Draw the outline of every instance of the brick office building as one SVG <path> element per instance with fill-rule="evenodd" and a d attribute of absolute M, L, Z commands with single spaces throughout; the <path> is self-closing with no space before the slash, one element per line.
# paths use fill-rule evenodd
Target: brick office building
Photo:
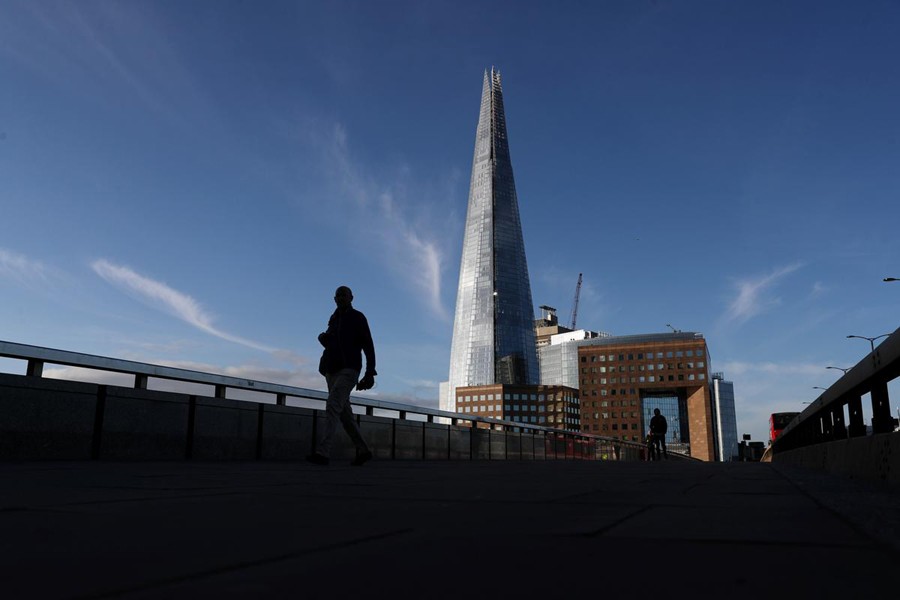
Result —
<path fill-rule="evenodd" d="M 573 431 L 581 431 L 579 408 L 578 390 L 560 385 L 536 385 L 490 384 L 489 385 L 460 387 L 456 389 L 456 412 L 537 425 L 552 428 Z"/>
<path fill-rule="evenodd" d="M 715 460 L 715 453 L 709 385 L 709 367 L 707 346 L 702 334 L 690 332 L 625 336 L 586 340 L 578 347 L 578 367 L 581 402 L 581 431 L 633 441 L 642 441 L 646 435 L 654 408 L 659 408 L 670 424 L 666 440 L 670 448 L 704 460 Z"/>

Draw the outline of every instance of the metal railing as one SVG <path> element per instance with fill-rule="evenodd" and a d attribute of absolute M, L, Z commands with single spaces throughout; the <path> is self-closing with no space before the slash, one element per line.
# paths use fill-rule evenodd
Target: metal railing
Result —
<path fill-rule="evenodd" d="M 888 383 L 900 375 L 900 329 L 897 329 L 868 355 L 844 373 L 842 377 L 826 390 L 787 426 L 772 446 L 773 454 L 815 444 L 868 435 L 863 413 L 862 396 L 871 394 L 872 434 L 891 433 L 894 429 L 894 420 L 891 414 L 888 390 Z"/>
<path fill-rule="evenodd" d="M 4 341 L 0 341 L 0 357 L 26 361 L 25 376 L 41 378 L 46 365 L 58 365 L 131 375 L 134 389 L 147 389 L 150 378 L 212 386 L 212 397 L 225 399 L 229 390 L 244 390 L 274 396 L 275 404 L 285 406 L 290 398 L 323 402 L 327 401 L 327 393 L 322 391 L 203 372 Z M 403 421 L 416 414 L 428 423 L 444 422 L 452 426 L 463 425 L 479 430 L 501 431 L 532 434 L 543 438 L 547 445 L 554 447 L 554 457 L 558 457 L 555 449 L 561 441 L 564 445 L 563 457 L 618 460 L 641 460 L 646 450 L 644 444 L 584 433 L 519 422 L 446 411 L 419 406 L 358 396 L 351 396 L 351 404 L 363 408 L 366 415 L 373 416 L 376 410 Z M 690 458 L 672 452 L 678 458 Z"/>

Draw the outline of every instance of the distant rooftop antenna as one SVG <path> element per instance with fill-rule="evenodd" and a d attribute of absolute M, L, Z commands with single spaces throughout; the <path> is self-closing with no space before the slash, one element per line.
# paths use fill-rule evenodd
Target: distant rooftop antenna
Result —
<path fill-rule="evenodd" d="M 673 333 L 679 333 L 682 331 L 680 330 L 675 328 L 670 324 L 667 323 L 666 326 L 672 329 Z"/>

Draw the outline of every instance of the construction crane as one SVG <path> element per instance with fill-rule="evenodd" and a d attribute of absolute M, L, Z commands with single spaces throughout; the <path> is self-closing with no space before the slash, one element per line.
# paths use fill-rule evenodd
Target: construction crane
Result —
<path fill-rule="evenodd" d="M 580 293 L 581 288 L 582 284 L 582 273 L 579 273 L 578 279 L 575 292 L 573 305 L 571 322 L 570 329 L 575 330 L 577 319 L 577 315 Z"/>

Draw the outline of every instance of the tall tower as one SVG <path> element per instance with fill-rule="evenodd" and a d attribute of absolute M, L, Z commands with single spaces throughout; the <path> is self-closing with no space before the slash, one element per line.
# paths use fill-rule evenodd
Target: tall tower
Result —
<path fill-rule="evenodd" d="M 492 68 L 484 77 L 480 114 L 476 136 L 451 350 L 449 385 L 442 393 L 442 408 L 451 409 L 457 387 L 498 383 L 511 384 L 539 384 L 539 370 L 535 344 L 533 306 L 517 199 L 509 152 L 500 73 Z"/>

